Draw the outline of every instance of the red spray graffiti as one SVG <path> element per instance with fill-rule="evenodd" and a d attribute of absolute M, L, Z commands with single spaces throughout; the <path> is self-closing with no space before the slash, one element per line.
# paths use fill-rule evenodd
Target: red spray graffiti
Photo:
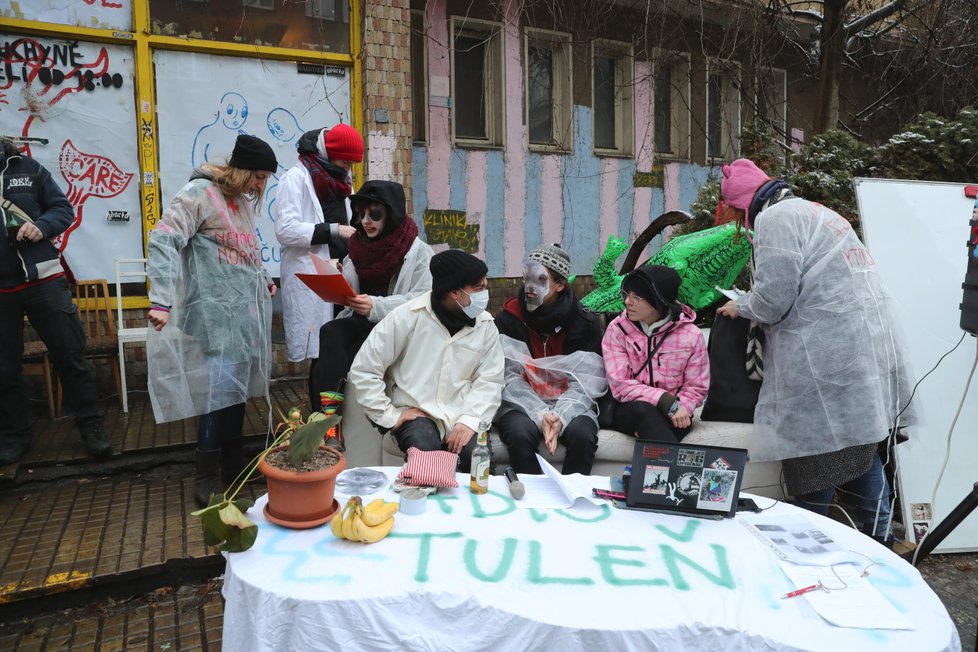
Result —
<path fill-rule="evenodd" d="M 69 234 L 82 224 L 84 204 L 90 196 L 105 198 L 117 196 L 125 190 L 134 175 L 123 171 L 110 159 L 102 156 L 80 152 L 69 139 L 63 144 L 59 157 L 59 168 L 68 185 L 67 198 L 75 209 L 76 215 L 74 222 L 60 237 L 58 248 L 62 252 L 67 245 Z"/>

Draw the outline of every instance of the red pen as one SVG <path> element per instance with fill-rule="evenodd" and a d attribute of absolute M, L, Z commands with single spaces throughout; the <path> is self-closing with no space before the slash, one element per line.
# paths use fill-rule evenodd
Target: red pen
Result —
<path fill-rule="evenodd" d="M 781 599 L 787 599 L 796 597 L 821 588 L 820 585 L 816 584 L 798 589 L 781 596 Z"/>

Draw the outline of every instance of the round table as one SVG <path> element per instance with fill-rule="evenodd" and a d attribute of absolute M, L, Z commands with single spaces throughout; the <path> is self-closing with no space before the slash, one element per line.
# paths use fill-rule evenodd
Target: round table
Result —
<path fill-rule="evenodd" d="M 460 486 L 429 497 L 425 513 L 415 516 L 397 514 L 393 535 L 372 546 L 336 539 L 328 526 L 296 532 L 273 525 L 262 517 L 263 498 L 247 513 L 261 528 L 252 550 L 227 555 L 223 644 L 225 650 L 549 650 L 854 650 L 960 650 L 959 636 L 943 605 L 911 565 L 854 529 L 807 512 L 802 513 L 843 547 L 860 552 L 879 564 L 870 569 L 869 581 L 912 624 L 910 631 L 832 627 L 815 612 L 804 596 L 783 601 L 780 596 L 796 588 L 781 571 L 776 556 L 735 518 L 717 521 L 580 504 L 565 510 L 518 509 L 509 496 L 505 479 L 492 476 L 488 495 L 470 495 L 466 477 L 459 476 Z M 780 502 L 763 514 L 771 518 L 798 516 L 801 510 Z M 397 499 L 386 488 L 373 496 Z M 758 496 L 761 508 L 774 503 Z M 393 479 L 398 469 L 382 468 Z"/>

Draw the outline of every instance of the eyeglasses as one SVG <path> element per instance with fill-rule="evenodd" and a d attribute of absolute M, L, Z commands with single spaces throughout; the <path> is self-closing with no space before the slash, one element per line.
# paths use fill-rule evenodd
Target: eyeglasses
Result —
<path fill-rule="evenodd" d="M 640 301 L 645 300 L 637 294 L 627 291 L 623 290 L 620 293 L 622 301 L 626 303 L 630 301 Z"/>

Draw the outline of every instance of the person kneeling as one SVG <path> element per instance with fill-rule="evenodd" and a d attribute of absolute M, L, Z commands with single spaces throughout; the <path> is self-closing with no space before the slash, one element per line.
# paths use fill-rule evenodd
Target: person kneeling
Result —
<path fill-rule="evenodd" d="M 646 265 L 630 273 L 621 284 L 625 311 L 608 325 L 602 343 L 607 377 L 612 395 L 620 404 L 615 407 L 612 421 L 614 429 L 644 439 L 679 442 L 692 427 L 692 413 L 705 399 L 709 386 L 709 360 L 703 336 L 694 323 L 695 311 L 676 300 L 681 280 L 675 270 L 665 266 Z"/>
<path fill-rule="evenodd" d="M 478 424 L 491 421 L 499 406 L 503 381 L 504 359 L 495 322 L 485 309 L 488 304 L 487 267 L 483 261 L 460 250 L 447 250 L 431 258 L 432 290 L 398 307 L 372 329 L 353 362 L 349 376 L 367 418 L 383 432 L 391 431 L 402 452 L 412 447 L 425 451 L 444 449 L 459 455 L 459 471 L 468 472 Z"/>
<path fill-rule="evenodd" d="M 562 472 L 590 474 L 598 443 L 597 398 L 606 392 L 607 387 L 601 355 L 601 330 L 596 315 L 585 311 L 569 286 L 570 260 L 568 254 L 557 245 L 538 247 L 530 253 L 523 266 L 524 283 L 517 296 L 508 299 L 496 320 L 506 358 L 506 382 L 497 421 L 500 437 L 507 447 L 511 465 L 517 473 L 542 474 L 536 454 L 541 438 L 552 455 L 559 441 L 566 449 Z"/>

